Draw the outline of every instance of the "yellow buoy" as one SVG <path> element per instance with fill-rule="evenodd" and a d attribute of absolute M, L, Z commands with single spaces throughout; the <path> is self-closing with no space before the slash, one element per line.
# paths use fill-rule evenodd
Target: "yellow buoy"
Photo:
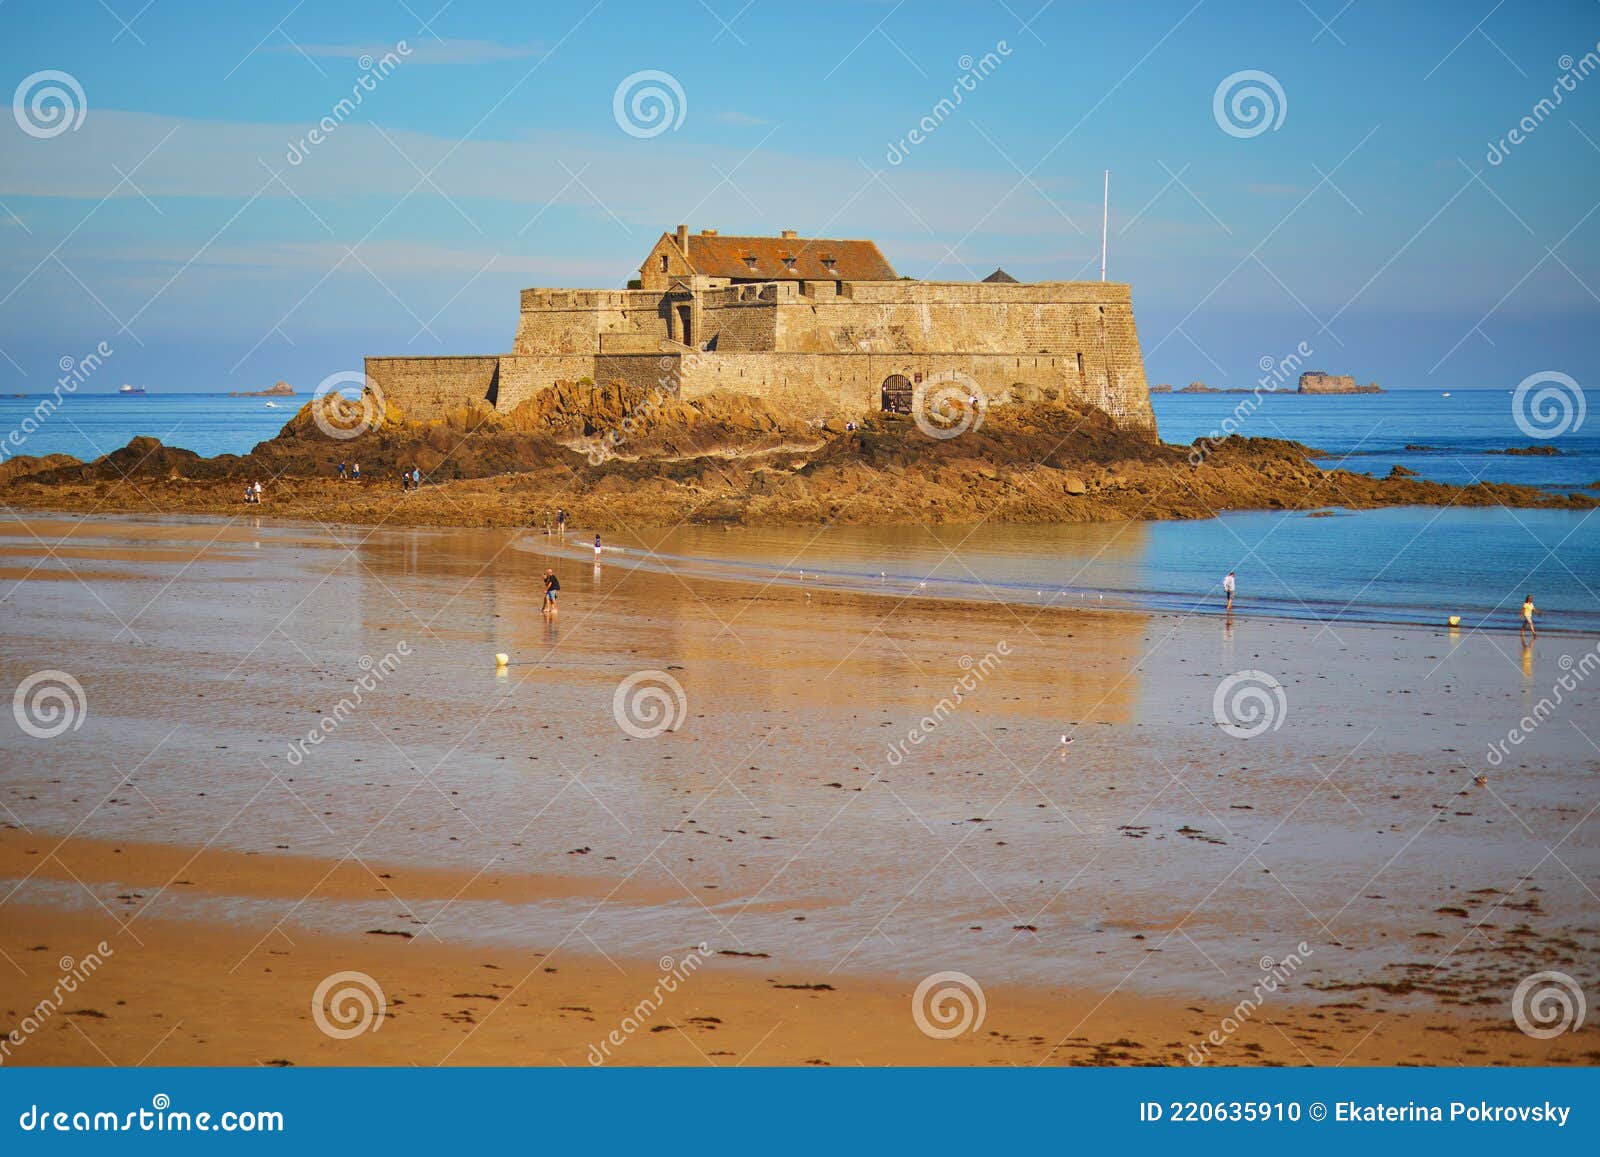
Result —
<path fill-rule="evenodd" d="M 509 656 L 505 653 L 498 653 L 494 656 L 497 667 L 505 667 L 509 662 Z"/>
<path fill-rule="evenodd" d="M 1453 628 L 1455 627 L 1459 627 L 1461 620 L 1459 615 L 1451 615 L 1448 619 L 1448 625 Z"/>

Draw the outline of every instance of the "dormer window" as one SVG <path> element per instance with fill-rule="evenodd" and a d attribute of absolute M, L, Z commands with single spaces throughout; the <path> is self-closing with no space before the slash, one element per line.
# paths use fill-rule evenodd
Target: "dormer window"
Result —
<path fill-rule="evenodd" d="M 796 272 L 796 263 L 797 257 L 793 254 L 785 254 L 782 259 L 788 272 Z"/>
<path fill-rule="evenodd" d="M 826 270 L 830 273 L 836 272 L 836 260 L 832 257 L 823 257 L 821 261 Z"/>
<path fill-rule="evenodd" d="M 756 270 L 758 258 L 754 255 L 746 255 L 743 259 L 751 272 Z"/>

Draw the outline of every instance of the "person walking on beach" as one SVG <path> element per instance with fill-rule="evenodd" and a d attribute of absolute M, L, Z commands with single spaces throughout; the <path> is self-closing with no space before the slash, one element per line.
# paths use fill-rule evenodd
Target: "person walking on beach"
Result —
<path fill-rule="evenodd" d="M 347 463 L 341 460 L 337 466 L 337 477 L 344 480 L 347 476 Z"/>
<path fill-rule="evenodd" d="M 564 535 L 566 528 L 567 518 L 567 514 L 563 508 L 558 508 L 556 512 L 556 526 L 558 534 Z"/>
<path fill-rule="evenodd" d="M 1534 626 L 1534 616 L 1537 612 L 1531 593 L 1526 597 L 1521 609 L 1521 624 L 1519 635 L 1524 641 L 1531 637 L 1536 637 L 1537 632 Z"/>
<path fill-rule="evenodd" d="M 601 558 L 603 548 L 600 534 L 596 533 L 594 540 L 594 554 L 597 561 Z"/>
<path fill-rule="evenodd" d="M 1225 577 L 1223 581 L 1223 588 L 1226 598 L 1226 612 L 1231 614 L 1234 599 L 1235 587 L 1235 572 L 1230 570 Z"/>
<path fill-rule="evenodd" d="M 544 579 L 544 598 L 541 612 L 546 615 L 554 615 L 557 611 L 557 597 L 560 587 L 559 581 L 552 569 L 547 569 Z"/>

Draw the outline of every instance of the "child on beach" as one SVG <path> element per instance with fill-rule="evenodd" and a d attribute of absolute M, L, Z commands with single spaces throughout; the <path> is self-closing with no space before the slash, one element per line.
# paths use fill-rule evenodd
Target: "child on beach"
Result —
<path fill-rule="evenodd" d="M 600 534 L 596 533 L 594 540 L 594 555 L 598 561 L 601 557 L 603 548 Z"/>
<path fill-rule="evenodd" d="M 1531 594 L 1526 597 L 1521 609 L 1521 625 L 1519 633 L 1519 637 L 1525 641 L 1530 637 L 1536 637 L 1537 633 L 1533 623 L 1534 615 L 1538 613 L 1533 601 Z"/>
<path fill-rule="evenodd" d="M 557 597 L 560 587 L 559 581 L 552 569 L 547 569 L 544 579 L 544 598 L 541 612 L 546 615 L 554 615 L 557 611 Z"/>

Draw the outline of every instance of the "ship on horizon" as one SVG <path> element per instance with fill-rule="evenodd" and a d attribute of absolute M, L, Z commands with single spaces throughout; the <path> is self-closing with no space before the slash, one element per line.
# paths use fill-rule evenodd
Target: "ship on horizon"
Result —
<path fill-rule="evenodd" d="M 143 395 L 147 392 L 145 388 L 141 386 L 135 386 L 124 383 L 118 390 L 119 395 Z"/>

